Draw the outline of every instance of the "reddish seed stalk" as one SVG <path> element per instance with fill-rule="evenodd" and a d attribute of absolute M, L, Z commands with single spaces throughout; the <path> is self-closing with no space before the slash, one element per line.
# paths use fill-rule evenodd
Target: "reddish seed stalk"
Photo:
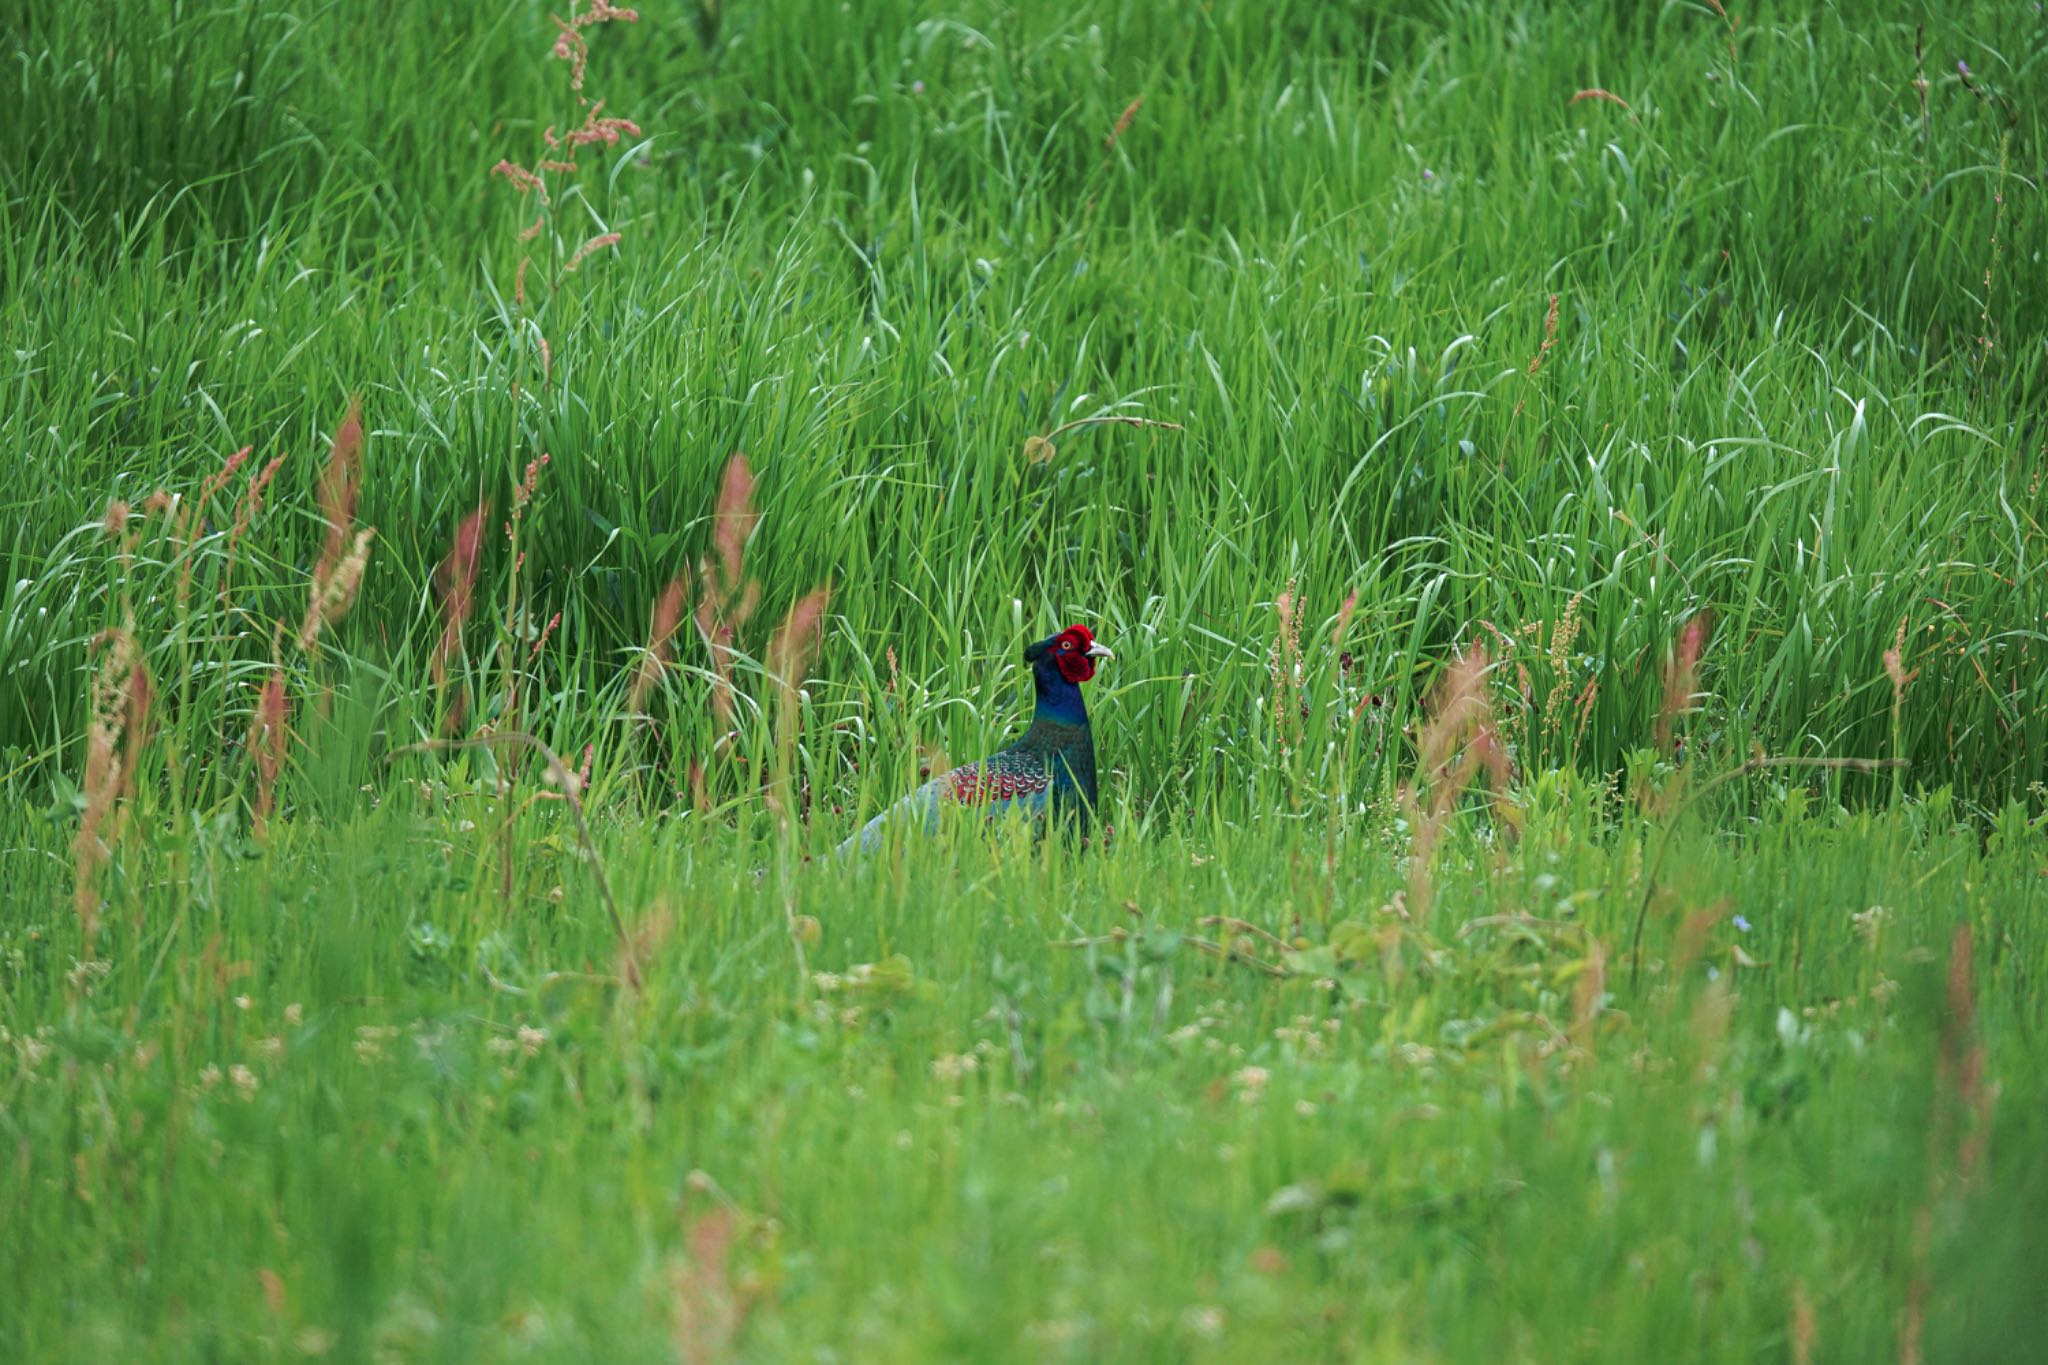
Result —
<path fill-rule="evenodd" d="M 648 646 L 642 657 L 629 692 L 628 710 L 635 715 L 643 715 L 648 697 L 659 682 L 671 659 L 673 637 L 682 620 L 688 585 L 688 575 L 683 573 L 670 581 L 652 609 Z"/>
<path fill-rule="evenodd" d="M 268 823 L 274 810 L 276 782 L 283 768 L 288 744 L 288 705 L 284 672 L 280 667 L 273 671 L 260 692 L 245 747 L 257 767 L 258 791 L 252 826 L 253 834 L 259 840 L 267 839 Z"/>
<path fill-rule="evenodd" d="M 746 579 L 744 568 L 745 546 L 759 518 L 752 505 L 754 478 L 744 454 L 736 452 L 729 460 L 722 482 L 713 532 L 717 563 L 705 562 L 699 566 L 699 598 L 694 620 L 710 652 L 714 677 L 710 708 L 721 732 L 730 731 L 734 709 L 733 669 L 735 636 L 758 605 L 759 585 Z"/>
<path fill-rule="evenodd" d="M 1688 620 L 1675 643 L 1673 653 L 1665 668 L 1663 698 L 1655 730 L 1655 742 L 1659 750 L 1669 752 L 1672 743 L 1674 724 L 1680 716 L 1690 713 L 1694 706 L 1698 666 L 1711 631 L 1712 613 L 1703 610 Z"/>
<path fill-rule="evenodd" d="M 1419 917 L 1429 906 L 1435 850 L 1464 790 L 1482 770 L 1488 775 L 1496 792 L 1504 791 L 1512 778 L 1511 766 L 1496 726 L 1492 706 L 1486 690 L 1490 659 L 1483 644 L 1475 644 L 1444 671 L 1417 739 L 1417 766 L 1414 781 L 1401 783 L 1395 797 L 1410 823 L 1413 839 L 1408 904 Z"/>
<path fill-rule="evenodd" d="M 1560 295 L 1552 293 L 1549 297 L 1542 339 L 1537 350 L 1527 365 L 1525 373 L 1528 379 L 1532 380 L 1538 375 L 1548 354 L 1557 342 Z M 1517 417 L 1526 409 L 1527 392 L 1518 399 L 1512 415 Z"/>
<path fill-rule="evenodd" d="M 1132 124 L 1144 101 L 1144 96 L 1140 95 L 1132 100 L 1121 113 L 1103 144 L 1105 152 L 1112 151 L 1120 139 Z"/>
<path fill-rule="evenodd" d="M 104 654 L 90 689 L 85 772 L 81 787 L 85 800 L 74 845 L 75 861 L 74 908 L 80 921 L 89 961 L 101 903 L 98 877 L 125 825 L 126 801 L 133 792 L 134 776 L 146 741 L 153 692 L 150 676 L 131 629 L 114 628 L 95 638 L 91 648 Z"/>
<path fill-rule="evenodd" d="M 328 464 L 321 478 L 318 497 L 327 533 L 312 576 L 317 591 L 333 573 L 346 553 L 360 489 L 363 436 L 358 401 L 351 399 L 346 417 L 333 438 Z"/>
<path fill-rule="evenodd" d="M 1300 736 L 1300 695 L 1303 684 L 1300 646 L 1301 614 L 1296 595 L 1296 580 L 1290 579 L 1286 589 L 1274 599 L 1277 622 L 1276 635 L 1269 649 L 1268 668 L 1272 691 L 1273 723 L 1283 751 L 1287 751 Z"/>
<path fill-rule="evenodd" d="M 238 549 L 261 510 L 264 495 L 285 459 L 285 455 L 279 455 L 267 463 L 259 473 L 252 475 L 246 492 L 238 503 L 234 523 L 229 536 L 219 592 L 220 599 L 224 602 L 229 598 Z"/>
<path fill-rule="evenodd" d="M 445 692 L 450 662 L 461 652 L 463 628 L 472 610 L 486 522 L 489 514 L 488 504 L 480 504 L 459 525 L 447 556 L 436 570 L 435 582 L 442 609 L 443 629 L 431 658 L 430 671 L 437 691 Z M 455 699 L 445 722 L 450 732 L 460 729 L 466 712 L 466 692 Z"/>
<path fill-rule="evenodd" d="M 1631 119 L 1635 118 L 1632 108 L 1623 98 L 1603 88 L 1594 87 L 1577 90 L 1567 101 L 1568 108 L 1584 101 L 1598 101 L 1611 103 L 1621 108 L 1630 115 Z"/>
<path fill-rule="evenodd" d="M 597 251 L 614 247 L 622 240 L 622 234 L 615 232 L 611 232 L 592 237 L 582 244 L 571 256 L 563 267 L 564 273 L 573 273 L 587 257 Z"/>
<path fill-rule="evenodd" d="M 353 529 L 362 476 L 363 431 L 358 400 L 351 399 L 346 417 L 336 433 L 318 491 L 326 535 L 313 572 L 306 614 L 298 637 L 301 650 L 313 655 L 322 631 L 340 619 L 353 603 L 367 560 L 373 529 Z"/>
<path fill-rule="evenodd" d="M 776 732 L 776 779 L 769 793 L 769 804 L 778 816 L 787 818 L 786 804 L 780 793 L 787 788 L 793 768 L 796 737 L 800 722 L 800 686 L 820 644 L 831 593 L 830 585 L 818 587 L 795 604 L 770 641 L 766 657 L 780 701 Z"/>
<path fill-rule="evenodd" d="M 1356 610 L 1359 598 L 1358 590 L 1354 588 L 1349 592 L 1341 605 L 1331 636 L 1332 649 L 1341 649 L 1343 645 Z"/>

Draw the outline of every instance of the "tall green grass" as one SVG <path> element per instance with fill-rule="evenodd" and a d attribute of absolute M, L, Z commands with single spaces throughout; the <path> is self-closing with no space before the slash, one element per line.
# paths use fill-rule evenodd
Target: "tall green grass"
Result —
<path fill-rule="evenodd" d="M 538 602 L 565 615 L 550 732 L 565 748 L 591 731 L 661 584 L 704 549 L 713 471 L 738 447 L 760 470 L 764 519 L 750 553 L 772 609 L 830 576 L 836 612 L 817 671 L 819 704 L 871 716 L 883 647 L 932 700 L 981 699 L 914 718 L 961 749 L 1011 703 L 1019 635 L 1085 615 L 1125 651 L 1100 718 L 1137 801 L 1260 810 L 1250 762 L 1276 599 L 1291 580 L 1312 614 L 1361 591 L 1354 655 L 1405 720 L 1432 665 L 1485 627 L 1531 631 L 1529 694 L 1549 693 L 1548 631 L 1576 597 L 1584 629 L 1564 666 L 1573 695 L 1598 685 L 1582 738 L 1533 744 L 1524 764 L 1618 768 L 1659 707 L 1658 663 L 1685 618 L 1713 610 L 1700 738 L 1717 748 L 1909 755 L 1921 775 L 1995 802 L 2043 770 L 2041 343 L 2039 21 L 2006 6 L 1926 17 L 1927 135 L 1912 90 L 1916 11 L 1743 14 L 1734 53 L 1710 8 L 1254 7 L 978 10 L 943 20 L 888 6 L 673 9 L 596 36 L 593 78 L 648 134 L 605 160 L 557 215 L 568 240 L 612 227 L 625 241 L 519 323 L 508 303 L 520 210 L 488 165 L 532 155 L 563 102 L 543 13 L 529 6 L 370 31 L 330 10 L 164 8 L 159 43 L 112 42 L 90 11 L 28 12 L 12 21 L 25 142 L 8 157 L 4 213 L 8 536 L 0 741 L 47 762 L 77 715 L 79 643 L 108 621 L 91 532 L 108 497 L 193 486 L 239 446 L 290 456 L 261 546 L 284 567 L 309 563 L 317 456 L 350 391 L 362 391 L 373 436 L 361 517 L 381 538 L 345 648 L 387 666 L 427 624 L 426 571 L 479 497 L 500 507 L 535 452 L 554 456 L 526 541 Z M 1116 412 L 1184 423 L 1185 433 L 1097 425 L 1068 434 L 1047 465 L 1023 460 L 1025 439 L 1073 417 Z M 1895 735 L 1881 656 L 1904 620 L 1914 683 Z M 537 332 L 552 344 L 552 377 L 507 400 Z M 1109 152 L 1104 137 L 1134 96 L 1145 102 Z M 1556 294 L 1556 342 L 1529 375 Z"/>

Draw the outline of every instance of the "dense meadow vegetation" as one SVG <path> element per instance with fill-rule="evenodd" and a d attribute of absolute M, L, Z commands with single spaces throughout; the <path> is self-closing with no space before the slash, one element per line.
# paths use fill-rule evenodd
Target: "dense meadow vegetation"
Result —
<path fill-rule="evenodd" d="M 2048 530 L 2048 14 L 2035 4 L 1162 0 L 670 0 L 372 7 L 266 0 L 50 5 L 0 4 L 0 740 L 0 1359 L 28 1361 L 2007 1361 L 2039 1348 L 2048 1239 Z M 828 850 L 922 775 L 995 748 L 1029 710 L 1022 645 L 1076 620 L 1117 650 L 1088 693 L 1105 790 L 1086 842 L 958 821 L 841 863 Z"/>

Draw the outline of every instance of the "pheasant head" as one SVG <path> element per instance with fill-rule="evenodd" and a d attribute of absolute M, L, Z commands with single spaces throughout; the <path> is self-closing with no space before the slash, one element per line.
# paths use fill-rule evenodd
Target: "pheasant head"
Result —
<path fill-rule="evenodd" d="M 1096 641 L 1087 627 L 1077 624 L 1026 647 L 1023 658 L 1032 666 L 1036 719 L 1086 727 L 1086 712 L 1081 697 L 1080 684 L 1093 680 L 1100 662 L 1114 657 L 1109 649 Z"/>
<path fill-rule="evenodd" d="M 1034 672 L 1042 677 L 1049 673 L 1068 684 L 1076 685 L 1090 681 L 1095 675 L 1099 661 L 1114 659 L 1112 651 L 1096 641 L 1087 626 L 1077 624 L 1028 646 L 1024 653 L 1025 660 L 1034 665 Z"/>

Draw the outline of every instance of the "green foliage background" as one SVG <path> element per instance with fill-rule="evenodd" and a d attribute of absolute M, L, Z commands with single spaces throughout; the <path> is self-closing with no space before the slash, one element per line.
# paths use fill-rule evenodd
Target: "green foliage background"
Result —
<path fill-rule="evenodd" d="M 589 92 L 643 131 L 582 155 L 543 217 L 490 169 L 579 119 L 544 4 L 13 3 L 0 26 L 0 1000 L 0 1357 L 8 1360 L 1611 1361 L 2016 1360 L 2042 1339 L 2044 847 L 2048 306 L 2048 20 L 2031 4 L 1177 3 L 665 0 L 591 35 Z M 1020 644 L 1080 619 L 1118 650 L 1091 693 L 1115 838 L 1088 847 L 952 828 L 852 866 L 806 861 L 940 760 L 986 752 L 1021 715 Z M 688 625 L 643 721 L 625 714 L 659 593 L 711 552 L 719 475 L 739 449 L 759 475 L 734 723 L 714 715 L 715 661 Z M 1487 646 L 1512 789 L 1452 807 L 1431 862 L 1396 794 L 1438 670 L 1475 641 Z M 131 623 L 157 688 L 89 937 L 74 909 L 92 641 Z M 473 700 L 460 728 L 521 723 L 589 769 L 594 858 L 533 767 L 479 752 L 401 754 L 448 728 L 435 568 L 478 503 L 490 504 L 478 606 L 452 684 Z M 292 647 L 323 532 L 315 486 L 352 394 L 370 430 L 359 520 L 377 529 L 359 599 L 315 655 Z M 159 488 L 187 499 L 240 448 L 286 461 L 246 537 L 231 518 L 246 470 L 182 536 L 144 506 Z M 832 612 L 793 713 L 756 662 L 791 603 L 829 582 Z M 251 717 L 275 666 L 291 706 L 276 817 L 255 837 Z M 1654 746 L 1674 640 L 1713 621 L 1676 754 Z M 1904 771 L 1778 770 L 1702 786 L 1756 749 L 1805 759 L 1907 758 Z M 499 527 L 545 451 L 516 558 Z M 138 509 L 129 543 L 101 529 L 111 498 Z M 566 274 L 580 242 L 622 237 Z"/>

